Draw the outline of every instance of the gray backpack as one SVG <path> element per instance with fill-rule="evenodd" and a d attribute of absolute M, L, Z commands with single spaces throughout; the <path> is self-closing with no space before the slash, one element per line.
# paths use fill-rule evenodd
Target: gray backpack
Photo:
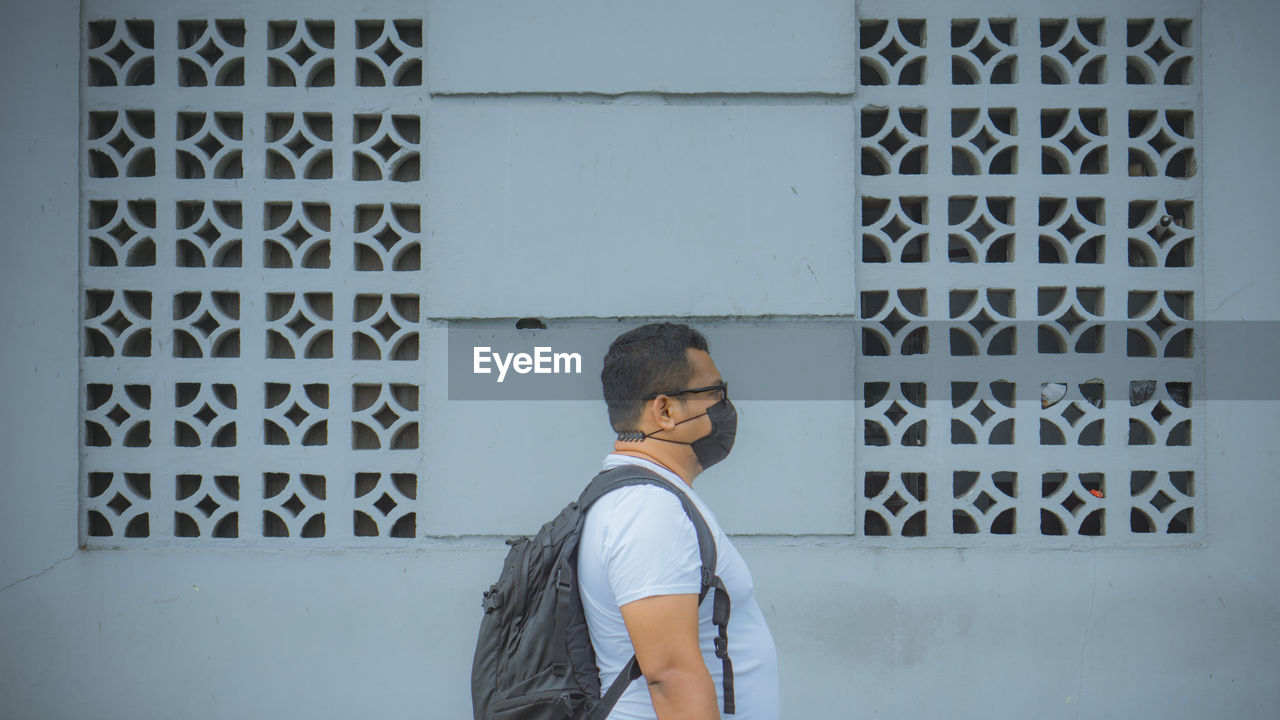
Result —
<path fill-rule="evenodd" d="M 596 475 L 577 501 L 569 504 L 556 518 L 542 526 L 535 538 L 519 537 L 507 541 L 510 546 L 499 580 L 484 593 L 482 618 L 471 674 L 474 720 L 604 720 L 628 685 L 643 674 L 634 655 L 602 698 L 597 666 L 577 587 L 577 551 L 585 513 L 601 496 L 621 487 L 643 484 L 657 485 L 677 495 L 696 530 L 702 563 L 700 602 L 714 589 L 713 621 L 717 627 L 716 654 L 724 665 L 724 713 L 734 714 L 733 674 L 726 637 L 731 604 L 721 579 L 715 575 L 716 549 L 709 527 L 690 499 L 660 476 L 639 466 L 625 465 Z"/>

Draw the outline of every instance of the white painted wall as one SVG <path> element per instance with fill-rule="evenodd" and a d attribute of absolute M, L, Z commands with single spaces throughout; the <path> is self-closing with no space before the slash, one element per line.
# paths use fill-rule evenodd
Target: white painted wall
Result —
<path fill-rule="evenodd" d="M 4 157 L 0 340 L 4 399 L 0 454 L 0 717 L 335 717 L 359 714 L 461 718 L 469 714 L 468 675 L 480 590 L 493 579 L 505 549 L 497 538 L 427 539 L 401 549 L 191 549 L 77 550 L 78 4 L 58 1 L 14 6 L 0 33 L 0 157 Z M 785 717 L 1272 717 L 1280 710 L 1274 510 L 1279 505 L 1276 402 L 1212 402 L 1207 405 L 1204 543 L 1156 549 L 1043 550 L 868 547 L 857 538 L 753 536 L 739 540 L 779 646 Z M 443 316 L 848 312 L 854 278 L 840 243 L 852 243 L 852 110 L 830 98 L 791 97 L 778 107 L 739 100 L 663 102 L 659 96 L 602 102 L 540 97 L 509 105 L 466 95 L 434 103 L 425 151 L 429 192 L 424 222 L 441 254 L 431 282 Z M 815 3 L 782 13 L 771 5 L 633 8 L 625 24 L 578 4 L 439 3 L 428 6 L 429 83 L 436 92 L 847 92 L 853 68 L 853 18 L 848 3 Z M 1280 7 L 1266 0 L 1207 0 L 1202 18 L 1205 307 L 1214 319 L 1278 319 L 1273 198 L 1280 156 L 1273 130 L 1280 103 L 1272 73 L 1280 58 L 1268 30 L 1280 24 Z M 554 490 L 517 495 L 530 531 L 590 473 L 607 443 L 601 407 L 587 403 L 484 405 L 449 403 L 436 396 L 425 449 L 430 518 L 446 534 L 491 531 L 476 504 L 497 494 L 489 484 L 519 456 L 550 468 Z M 634 299 L 633 278 L 584 290 L 526 278 L 528 269 L 593 277 L 614 252 L 572 252 L 590 237 L 611 232 L 610 216 L 626 216 L 661 247 L 682 248 L 682 228 L 742 230 L 754 251 L 703 289 L 646 304 Z M 853 419 L 828 407 L 799 433 L 756 437 L 790 472 L 766 475 L 750 470 L 763 451 L 743 446 L 703 491 L 732 531 L 774 532 L 739 487 L 800 492 L 830 481 Z M 499 237 L 526 240 L 518 262 L 494 263 L 490 250 Z M 672 154 L 666 164 L 615 136 L 624 127 Z M 675 51 L 650 65 L 639 58 L 671 26 Z M 573 243 L 536 253 L 527 242 L 562 236 Z M 778 146 L 792 126 L 807 129 L 791 153 Z M 556 215 L 580 217 L 574 235 L 561 235 Z M 424 381 L 427 396 L 441 391 L 442 370 Z M 747 138 L 761 147 L 744 159 L 734 152 Z M 744 196 L 758 220 L 747 225 L 739 213 Z M 783 257 L 780 269 L 764 275 L 771 251 Z M 484 146 L 484 138 L 509 138 L 512 149 Z M 710 184 L 703 203 L 681 197 Z M 777 238 L 793 224 L 802 243 Z M 601 162 L 599 180 L 576 174 Z M 814 280 L 796 268 L 816 260 Z M 1210 354 L 1208 382 L 1221 382 Z M 806 410 L 782 410 L 786 423 Z"/>

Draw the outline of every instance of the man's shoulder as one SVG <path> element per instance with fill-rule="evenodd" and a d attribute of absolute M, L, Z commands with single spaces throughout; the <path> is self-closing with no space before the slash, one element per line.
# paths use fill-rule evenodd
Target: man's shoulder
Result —
<path fill-rule="evenodd" d="M 588 587 L 596 587 L 607 576 L 614 603 L 620 604 L 651 595 L 696 592 L 699 586 L 700 546 L 696 530 L 678 497 L 670 490 L 650 484 L 621 487 L 603 496 L 587 511 L 578 555 L 581 577 L 586 578 Z"/>
<path fill-rule="evenodd" d="M 583 534 L 589 544 L 596 544 L 601 549 L 623 545 L 635 545 L 639 547 L 664 547 L 673 542 L 682 547 L 689 541 L 696 547 L 697 542 L 693 523 L 686 513 L 680 500 L 672 490 L 653 485 L 645 484 L 621 487 L 599 498 L 586 512 Z"/>

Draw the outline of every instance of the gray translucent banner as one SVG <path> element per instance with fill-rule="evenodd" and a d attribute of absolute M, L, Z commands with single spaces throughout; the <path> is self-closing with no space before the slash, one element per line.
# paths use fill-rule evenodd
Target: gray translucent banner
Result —
<path fill-rule="evenodd" d="M 988 325 L 974 322 L 898 322 L 841 318 L 682 319 L 706 335 L 715 361 L 736 400 L 862 401 L 865 393 L 880 395 L 873 383 L 925 383 L 930 401 L 950 398 L 952 383 L 1005 381 L 1018 400 L 1040 399 L 1055 392 L 1054 385 L 1075 386 L 1086 384 L 1112 402 L 1136 402 L 1155 385 L 1174 383 L 1174 394 L 1197 400 L 1280 400 L 1280 321 L 1185 322 L 1174 325 L 1153 322 L 1121 321 L 1072 323 L 1020 321 Z M 448 396 L 450 400 L 601 400 L 600 373 L 603 357 L 613 339 L 647 320 L 583 319 L 540 320 L 545 327 L 520 329 L 515 319 L 449 321 L 448 331 Z"/>

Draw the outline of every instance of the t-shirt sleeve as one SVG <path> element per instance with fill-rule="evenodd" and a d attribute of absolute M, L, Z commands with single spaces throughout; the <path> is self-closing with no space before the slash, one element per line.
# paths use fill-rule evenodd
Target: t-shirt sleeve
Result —
<path fill-rule="evenodd" d="M 641 486 L 620 491 L 619 501 L 610 507 L 603 526 L 601 556 L 615 600 L 619 606 L 647 597 L 662 595 L 697 593 L 701 590 L 700 578 L 701 562 L 696 532 L 678 498 L 668 491 L 657 487 Z"/>

